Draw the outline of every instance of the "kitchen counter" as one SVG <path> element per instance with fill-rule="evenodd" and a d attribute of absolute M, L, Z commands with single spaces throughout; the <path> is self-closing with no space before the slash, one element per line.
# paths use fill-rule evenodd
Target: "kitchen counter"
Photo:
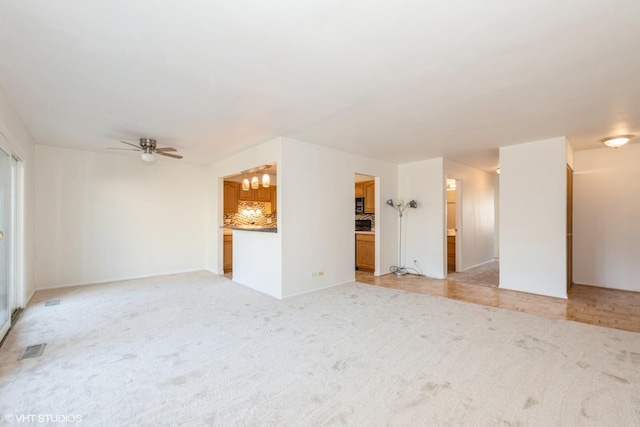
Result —
<path fill-rule="evenodd" d="M 373 230 L 371 231 L 355 231 L 356 234 L 365 234 L 374 235 L 375 233 L 375 231 Z"/>
<path fill-rule="evenodd" d="M 219 227 L 225 230 L 236 230 L 247 231 L 260 232 L 277 233 L 277 227 L 272 227 L 250 226 L 234 226 L 224 225 L 226 226 L 221 226 Z"/>

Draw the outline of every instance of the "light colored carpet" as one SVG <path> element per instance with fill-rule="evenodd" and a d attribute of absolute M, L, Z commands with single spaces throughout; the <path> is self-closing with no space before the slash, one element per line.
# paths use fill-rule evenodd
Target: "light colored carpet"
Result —
<path fill-rule="evenodd" d="M 451 280 L 464 283 L 491 287 L 499 287 L 499 261 L 492 261 L 470 269 L 463 272 L 459 272 L 449 273 L 447 276 L 447 280 Z"/>
<path fill-rule="evenodd" d="M 563 321 L 374 286 L 353 283 L 279 301 L 209 273 L 192 273 L 37 293 L 0 351 L 0 414 L 79 414 L 85 425 L 262 425 L 273 426 L 346 425 L 355 426 L 460 425 L 592 426 L 640 424 L 640 334 Z M 17 361 L 23 346 L 47 342 L 44 354 L 39 358 Z M 44 301 L 54 298 L 62 300 L 59 306 L 44 307 Z"/>

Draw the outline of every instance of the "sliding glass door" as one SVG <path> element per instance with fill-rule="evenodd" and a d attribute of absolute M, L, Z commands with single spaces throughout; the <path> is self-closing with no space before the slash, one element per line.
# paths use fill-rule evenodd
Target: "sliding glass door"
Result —
<path fill-rule="evenodd" d="M 10 243 L 11 241 L 9 233 L 11 226 L 11 181 L 10 177 L 11 169 L 11 158 L 5 151 L 0 148 L 0 339 L 2 339 L 9 328 L 11 315 L 10 286 Z"/>

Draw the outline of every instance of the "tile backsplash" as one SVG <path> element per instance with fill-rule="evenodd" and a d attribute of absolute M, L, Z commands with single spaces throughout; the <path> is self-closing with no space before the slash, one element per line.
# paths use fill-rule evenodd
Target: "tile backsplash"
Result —
<path fill-rule="evenodd" d="M 241 226 L 253 225 L 265 227 L 277 227 L 277 213 L 268 214 L 264 214 L 266 205 L 264 202 L 239 202 L 238 207 L 238 212 L 233 214 L 225 214 L 223 220 L 224 225 Z M 259 209 L 263 212 L 261 215 L 252 217 L 243 215 L 242 212 L 245 209 L 252 209 L 256 210 Z"/>

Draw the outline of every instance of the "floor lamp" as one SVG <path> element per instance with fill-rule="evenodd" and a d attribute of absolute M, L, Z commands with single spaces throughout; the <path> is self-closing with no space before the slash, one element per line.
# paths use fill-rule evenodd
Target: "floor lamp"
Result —
<path fill-rule="evenodd" d="M 401 199 L 396 202 L 390 199 L 385 203 L 397 210 L 399 215 L 398 238 L 399 242 L 398 253 L 398 266 L 392 266 L 390 270 L 396 275 L 400 276 L 408 274 L 407 270 L 402 264 L 402 220 L 404 211 L 408 208 L 417 208 L 417 204 L 415 200 L 411 200 L 411 201 L 405 204 Z"/>

